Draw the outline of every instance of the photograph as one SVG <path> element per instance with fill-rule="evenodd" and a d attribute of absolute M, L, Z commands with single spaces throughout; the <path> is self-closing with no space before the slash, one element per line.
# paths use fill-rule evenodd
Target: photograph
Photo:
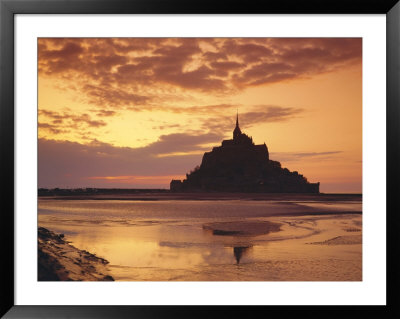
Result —
<path fill-rule="evenodd" d="M 37 281 L 108 281 L 273 282 L 363 282 L 363 37 L 37 37 Z"/>
<path fill-rule="evenodd" d="M 400 114 L 400 0 L 307 1 L 303 0 L 226 2 L 93 0 L 0 0 L 0 120 L 2 200 L 2 243 L 0 318 L 211 318 L 269 316 L 305 318 L 371 316 L 375 318 L 400 318 L 398 295 L 398 202 Z"/>

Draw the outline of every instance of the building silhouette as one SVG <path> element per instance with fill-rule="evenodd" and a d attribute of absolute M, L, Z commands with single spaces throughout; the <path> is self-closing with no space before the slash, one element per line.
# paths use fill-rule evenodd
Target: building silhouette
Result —
<path fill-rule="evenodd" d="M 236 125 L 233 131 L 233 138 L 228 140 L 223 140 L 221 146 L 215 147 L 210 152 L 206 152 L 203 156 L 201 164 L 188 173 L 183 181 L 179 180 L 172 180 L 170 184 L 170 190 L 174 192 L 191 192 L 195 191 L 210 192 L 255 192 L 278 193 L 319 193 L 319 187 L 320 183 L 309 183 L 305 177 L 296 171 L 292 172 L 286 168 L 282 168 L 280 162 L 269 159 L 269 152 L 266 144 L 255 145 L 252 138 L 242 132 L 239 126 L 239 119 L 237 113 Z"/>

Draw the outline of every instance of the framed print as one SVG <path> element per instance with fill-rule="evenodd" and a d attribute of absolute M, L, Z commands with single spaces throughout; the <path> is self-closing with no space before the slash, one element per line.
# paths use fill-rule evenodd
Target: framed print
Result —
<path fill-rule="evenodd" d="M 399 92 L 399 4 L 395 1 L 351 1 L 344 6 L 333 2 L 292 1 L 226 6 L 220 4 L 146 1 L 29 1 L 1 1 L 1 155 L 4 207 L 2 305 L 4 317 L 141 317 L 249 315 L 256 309 L 266 314 L 304 315 L 328 311 L 338 317 L 372 312 L 381 317 L 393 317 L 397 312 L 395 285 L 398 281 L 394 245 L 398 242 L 395 193 L 398 176 Z"/>

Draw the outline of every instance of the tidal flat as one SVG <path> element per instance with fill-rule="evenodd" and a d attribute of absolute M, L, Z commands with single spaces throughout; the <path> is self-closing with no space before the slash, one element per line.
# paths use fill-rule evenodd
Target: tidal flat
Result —
<path fill-rule="evenodd" d="M 110 276 L 117 281 L 362 281 L 362 195 L 327 195 L 251 194 L 159 194 L 152 193 L 120 196 L 38 197 L 38 225 L 59 234 L 64 234 L 66 240 L 77 249 L 84 250 L 108 261 L 107 268 Z"/>

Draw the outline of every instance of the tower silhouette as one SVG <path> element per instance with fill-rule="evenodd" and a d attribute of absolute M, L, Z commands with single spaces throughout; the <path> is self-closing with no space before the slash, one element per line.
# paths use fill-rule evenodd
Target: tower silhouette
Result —
<path fill-rule="evenodd" d="M 237 111 L 237 116 L 235 130 L 234 128 L 233 135 L 233 139 L 236 140 L 242 133 L 239 126 L 238 112 Z"/>

